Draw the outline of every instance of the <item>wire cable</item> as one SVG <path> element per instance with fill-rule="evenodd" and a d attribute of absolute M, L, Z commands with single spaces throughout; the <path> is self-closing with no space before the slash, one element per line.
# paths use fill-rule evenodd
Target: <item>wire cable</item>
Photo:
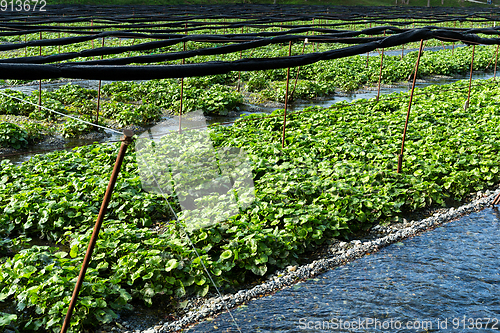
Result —
<path fill-rule="evenodd" d="M 26 103 L 30 104 L 49 111 L 62 116 L 65 117 L 73 119 L 92 126 L 107 130 L 120 134 L 122 134 L 122 132 L 115 130 L 111 128 L 95 124 L 92 123 L 81 119 L 77 117 L 71 116 L 51 109 L 34 103 L 5 93 L 1 91 L 0 90 L 0 94 L 20 101 Z"/>
<path fill-rule="evenodd" d="M 203 259 L 202 259 L 187 232 L 180 222 L 178 217 L 170 203 L 167 198 L 168 197 L 159 184 L 155 176 L 149 167 L 148 163 L 142 163 L 147 166 L 150 173 L 153 177 L 154 181 L 156 184 L 166 202 L 174 217 L 177 222 L 177 224 L 182 230 L 186 236 L 197 257 L 199 258 L 202 265 L 210 280 L 214 286 L 228 313 L 237 328 L 238 332 L 242 333 L 242 332 L 234 317 L 229 308 L 220 291 L 207 268 L 204 263 Z M 136 153 L 136 158 L 138 156 Z"/>

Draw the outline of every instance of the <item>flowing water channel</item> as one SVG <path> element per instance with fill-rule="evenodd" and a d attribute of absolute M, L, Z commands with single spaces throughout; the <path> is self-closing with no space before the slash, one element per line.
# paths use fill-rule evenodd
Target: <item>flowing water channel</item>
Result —
<path fill-rule="evenodd" d="M 254 300 L 232 312 L 242 332 L 470 332 L 500 332 L 500 214 L 498 210 L 489 208 L 443 225 L 436 229 L 384 248 L 378 252 L 366 256 L 269 296 Z M 186 331 L 193 332 L 238 332 L 226 312 L 213 320 L 200 323 Z"/>

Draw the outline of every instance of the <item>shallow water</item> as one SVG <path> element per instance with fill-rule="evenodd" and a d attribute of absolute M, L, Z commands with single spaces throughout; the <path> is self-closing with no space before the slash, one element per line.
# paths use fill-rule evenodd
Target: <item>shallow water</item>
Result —
<path fill-rule="evenodd" d="M 498 210 L 486 209 L 444 225 L 434 230 L 389 246 L 377 252 L 359 259 L 272 295 L 254 300 L 232 312 L 242 332 L 317 332 L 328 331 L 351 332 L 498 332 L 500 328 L 500 214 Z M 238 332 L 226 312 L 212 321 L 202 322 L 187 331 L 191 332 Z"/>
<path fill-rule="evenodd" d="M 396 50 L 386 50 L 384 51 L 384 55 L 391 56 L 401 56 L 401 52 L 403 55 L 407 55 L 407 54 L 412 52 L 416 52 L 420 49 L 416 48 L 408 48 L 410 49 Z M 467 46 L 463 44 L 458 44 L 456 45 L 446 45 L 443 47 L 444 46 L 425 47 L 424 46 L 423 51 L 439 51 L 443 49 L 443 48 L 449 50 L 450 50 Z M 370 56 L 380 56 L 381 52 L 381 50 L 376 50 L 378 51 L 373 51 L 368 54 Z M 367 54 L 362 54 L 363 57 Z"/>

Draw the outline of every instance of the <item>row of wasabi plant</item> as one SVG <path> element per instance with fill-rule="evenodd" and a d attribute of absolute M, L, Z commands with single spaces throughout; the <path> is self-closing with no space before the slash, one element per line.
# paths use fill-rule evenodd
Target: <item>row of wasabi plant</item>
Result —
<path fill-rule="evenodd" d="M 350 104 L 341 102 L 330 108 L 315 107 L 287 116 L 285 148 L 280 147 L 283 124 L 282 110 L 276 111 L 271 118 L 259 119 L 259 115 L 248 116 L 230 127 L 215 126 L 208 129 L 216 150 L 227 146 L 244 148 L 251 160 L 256 199 L 250 206 L 225 221 L 198 229 L 186 230 L 217 284 L 223 288 L 234 287 L 285 266 L 299 263 L 302 255 L 313 250 L 332 237 L 348 238 L 355 233 L 365 232 L 375 225 L 398 220 L 406 213 L 434 205 L 445 205 L 450 200 L 461 200 L 466 194 L 492 186 L 499 181 L 500 145 L 500 89 L 495 81 L 489 80 L 472 90 L 470 106 L 464 110 L 467 82 L 417 89 L 409 125 L 402 174 L 395 172 L 408 103 L 408 92 L 383 96 L 379 102 L 362 100 Z M 60 327 L 110 174 L 117 151 L 118 145 L 95 145 L 76 149 L 35 156 L 18 167 L 2 160 L 0 173 L 0 327 L 13 327 L 19 330 L 57 331 Z M 72 322 L 72 330 L 76 332 L 85 327 L 110 322 L 121 312 L 130 310 L 135 299 L 150 304 L 166 299 L 173 303 L 188 294 L 205 295 L 213 289 L 182 228 L 173 221 L 163 197 L 143 191 L 134 152 L 131 148 L 127 154 Z M 56 242 L 53 247 L 32 245 L 28 238 L 41 238 Z M 180 210 L 174 198 L 169 198 L 175 209 Z"/>

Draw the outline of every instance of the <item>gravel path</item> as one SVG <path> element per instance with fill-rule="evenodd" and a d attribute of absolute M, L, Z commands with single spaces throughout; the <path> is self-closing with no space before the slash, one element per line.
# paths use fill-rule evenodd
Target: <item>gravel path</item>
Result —
<path fill-rule="evenodd" d="M 258 297 L 274 293 L 279 290 L 293 285 L 305 279 L 311 278 L 321 273 L 378 250 L 388 245 L 428 230 L 431 230 L 442 224 L 456 219 L 489 206 L 500 191 L 500 186 L 494 191 L 478 192 L 470 196 L 471 202 L 456 208 L 436 209 L 433 215 L 424 219 L 408 221 L 403 219 L 403 223 L 393 223 L 386 226 L 375 226 L 365 237 L 347 242 L 334 240 L 320 252 L 319 258 L 301 266 L 290 266 L 271 275 L 262 283 L 248 289 L 244 289 L 232 294 L 225 294 L 222 298 L 218 297 L 204 298 L 190 298 L 185 313 L 182 317 L 174 321 L 161 321 L 146 328 L 144 320 L 136 316 L 122 321 L 118 320 L 113 326 L 105 326 L 96 332 L 149 333 L 172 332 L 179 331 L 197 322 L 225 311 L 224 301 L 230 309 L 248 302 Z"/>

